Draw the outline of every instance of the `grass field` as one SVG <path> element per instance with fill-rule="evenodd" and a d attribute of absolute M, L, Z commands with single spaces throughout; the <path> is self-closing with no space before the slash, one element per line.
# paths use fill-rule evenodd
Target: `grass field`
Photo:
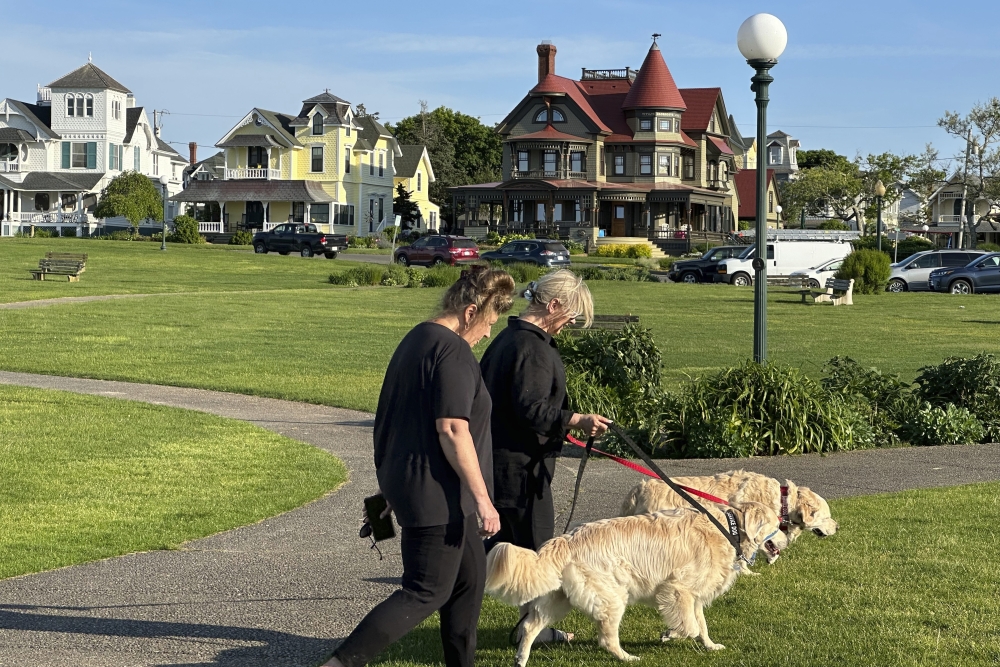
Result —
<path fill-rule="evenodd" d="M 728 648 L 709 653 L 695 640 L 660 643 L 661 622 L 653 608 L 631 607 L 622 625 L 622 647 L 645 663 L 666 667 L 850 667 L 947 665 L 951 667 L 976 667 L 1000 664 L 1000 600 L 997 595 L 996 563 L 1000 556 L 995 520 L 1000 508 L 1000 484 L 995 483 L 838 500 L 830 504 L 841 527 L 836 535 L 823 541 L 806 534 L 773 565 L 757 565 L 761 577 L 743 577 L 705 613 L 711 638 Z M 571 646 L 535 648 L 528 663 L 537 667 L 609 667 L 622 664 L 598 646 L 592 621 L 574 611 L 559 627 L 578 634 Z M 507 644 L 508 633 L 518 619 L 515 609 L 487 597 L 480 623 L 477 665 L 507 667 L 513 662 L 514 649 Z M 435 616 L 383 654 L 374 664 L 402 667 L 443 663 Z"/>
<path fill-rule="evenodd" d="M 0 579 L 137 551 L 173 548 L 183 542 L 256 521 L 297 507 L 339 486 L 348 476 L 340 461 L 325 452 L 245 423 L 189 411 L 119 400 L 32 389 L 0 386 L 0 537 Z"/>

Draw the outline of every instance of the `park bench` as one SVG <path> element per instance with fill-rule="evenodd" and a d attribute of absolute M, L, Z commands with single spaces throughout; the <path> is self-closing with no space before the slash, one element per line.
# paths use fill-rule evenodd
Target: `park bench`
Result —
<path fill-rule="evenodd" d="M 802 302 L 805 303 L 807 298 L 811 297 L 814 303 L 818 303 L 831 302 L 834 306 L 841 305 L 853 305 L 853 298 L 852 300 L 854 280 L 844 280 L 831 278 L 826 281 L 826 289 L 823 291 L 817 291 L 810 289 L 797 290 L 802 297 Z"/>
<path fill-rule="evenodd" d="M 78 253 L 47 252 L 45 258 L 39 260 L 38 269 L 29 270 L 35 280 L 45 280 L 45 275 L 65 275 L 69 282 L 78 281 L 81 273 L 85 270 L 87 255 Z"/>
<path fill-rule="evenodd" d="M 616 331 L 620 331 L 624 329 L 627 324 L 639 324 L 639 316 L 635 315 L 594 315 L 593 322 L 590 329 L 584 329 L 582 321 L 565 327 L 573 335 L 582 335 L 585 331 L 597 329 Z"/>

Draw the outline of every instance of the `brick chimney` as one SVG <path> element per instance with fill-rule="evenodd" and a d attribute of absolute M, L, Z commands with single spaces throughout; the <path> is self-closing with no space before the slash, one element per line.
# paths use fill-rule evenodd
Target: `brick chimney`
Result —
<path fill-rule="evenodd" d="M 555 45 L 548 40 L 545 40 L 537 46 L 536 51 L 538 55 L 538 81 L 540 82 L 549 74 L 555 74 L 555 59 L 557 50 Z"/>
<path fill-rule="evenodd" d="M 190 163 L 193 167 L 197 162 L 197 142 L 189 142 Z"/>

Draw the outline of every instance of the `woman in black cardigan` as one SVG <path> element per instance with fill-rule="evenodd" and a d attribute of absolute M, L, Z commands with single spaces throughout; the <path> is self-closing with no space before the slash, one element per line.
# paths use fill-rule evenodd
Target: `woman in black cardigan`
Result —
<path fill-rule="evenodd" d="M 568 324 L 582 317 L 587 327 L 593 320 L 593 301 L 589 290 L 581 278 L 566 269 L 542 276 L 524 292 L 530 305 L 520 317 L 511 317 L 505 330 L 498 335 L 481 360 L 483 379 L 493 401 L 491 424 L 493 446 L 494 504 L 500 515 L 500 531 L 487 542 L 487 551 L 496 543 L 509 542 L 521 547 L 536 550 L 554 534 L 554 510 L 550 486 L 557 456 L 569 430 L 576 430 L 587 436 L 598 436 L 606 431 L 611 420 L 599 415 L 574 413 L 568 409 L 565 370 L 553 337 Z M 538 641 L 567 641 L 570 637 L 556 629 L 543 633 Z"/>

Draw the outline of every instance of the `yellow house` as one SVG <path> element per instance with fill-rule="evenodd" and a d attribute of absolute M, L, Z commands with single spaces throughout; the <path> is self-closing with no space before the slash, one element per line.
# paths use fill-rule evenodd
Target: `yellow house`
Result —
<path fill-rule="evenodd" d="M 254 108 L 215 145 L 223 150 L 223 179 L 191 180 L 186 189 L 171 199 L 214 211 L 210 221 L 200 223 L 201 231 L 208 233 L 231 233 L 241 229 L 270 228 L 282 222 L 312 222 L 331 232 L 364 235 L 378 233 L 392 221 L 392 204 L 395 163 L 402 155 L 398 143 L 387 129 L 370 116 L 358 116 L 350 103 L 327 92 L 304 101 L 297 116 Z"/>
<path fill-rule="evenodd" d="M 402 155 L 396 162 L 396 172 L 394 178 L 394 185 L 401 185 L 409 194 L 412 201 L 418 205 L 420 212 L 420 218 L 415 225 L 417 230 L 439 230 L 440 207 L 429 200 L 429 184 L 435 181 L 432 165 L 426 147 L 421 145 L 400 145 Z"/>

